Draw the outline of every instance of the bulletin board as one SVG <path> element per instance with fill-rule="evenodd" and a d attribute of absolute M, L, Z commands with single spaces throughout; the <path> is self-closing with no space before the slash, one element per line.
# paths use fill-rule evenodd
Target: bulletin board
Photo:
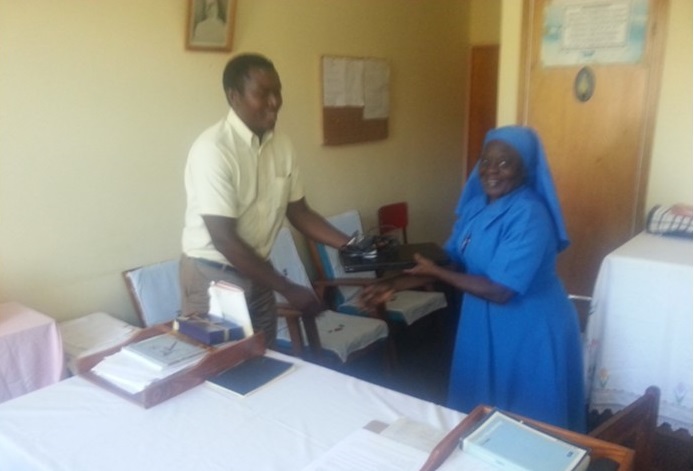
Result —
<path fill-rule="evenodd" d="M 323 137 L 323 144 L 331 146 L 358 143 L 386 139 L 388 135 L 390 70 L 388 62 L 382 59 L 333 56 L 323 56 L 321 62 Z"/>

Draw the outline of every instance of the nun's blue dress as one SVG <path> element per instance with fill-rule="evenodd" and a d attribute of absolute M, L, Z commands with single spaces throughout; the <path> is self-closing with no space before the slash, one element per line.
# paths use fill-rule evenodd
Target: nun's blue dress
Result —
<path fill-rule="evenodd" d="M 449 407 L 467 412 L 482 403 L 576 431 L 585 431 L 585 409 L 583 383 L 582 352 L 577 314 L 556 273 L 555 265 L 558 245 L 556 230 L 547 206 L 530 186 L 522 186 L 488 204 L 486 196 L 482 193 L 465 202 L 446 247 L 450 256 L 468 274 L 484 276 L 514 291 L 515 295 L 505 304 L 498 304 L 467 293 L 464 294 L 451 370 L 448 401 Z"/>

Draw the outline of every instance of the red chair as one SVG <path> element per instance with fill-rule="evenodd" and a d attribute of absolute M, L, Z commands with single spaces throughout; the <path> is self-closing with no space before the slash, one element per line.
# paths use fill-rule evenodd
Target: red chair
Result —
<path fill-rule="evenodd" d="M 398 202 L 383 206 L 378 209 L 378 217 L 379 231 L 381 235 L 391 234 L 399 230 L 402 234 L 402 242 L 407 245 L 407 233 L 406 231 L 408 223 L 408 204 L 405 202 Z"/>

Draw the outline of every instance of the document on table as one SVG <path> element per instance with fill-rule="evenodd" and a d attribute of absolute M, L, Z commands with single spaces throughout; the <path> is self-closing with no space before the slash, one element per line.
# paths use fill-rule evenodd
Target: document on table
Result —
<path fill-rule="evenodd" d="M 303 471 L 418 471 L 428 458 L 428 454 L 422 451 L 365 429 L 358 429 L 340 442 L 323 455 L 306 467 Z"/>
<path fill-rule="evenodd" d="M 402 435 L 396 439 L 362 428 L 352 433 L 302 470 L 305 471 L 419 471 L 429 457 L 429 453 L 421 449 L 421 442 L 417 447 L 401 442 Z M 439 467 L 439 471 L 458 471 L 462 469 L 469 471 L 496 471 L 500 469 L 457 448 L 446 461 Z M 403 430 L 398 426 L 397 434 Z"/>
<path fill-rule="evenodd" d="M 441 440 L 446 436 L 446 432 L 421 423 L 417 422 L 405 417 L 401 417 L 383 430 L 380 434 L 395 441 L 411 447 L 419 449 L 427 453 L 431 453 Z"/>

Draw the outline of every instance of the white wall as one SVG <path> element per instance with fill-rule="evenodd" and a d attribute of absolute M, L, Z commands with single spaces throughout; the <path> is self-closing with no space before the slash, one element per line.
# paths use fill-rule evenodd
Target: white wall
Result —
<path fill-rule="evenodd" d="M 692 204 L 692 177 L 693 173 L 692 158 L 693 154 L 692 141 L 693 120 L 692 115 L 693 94 L 692 67 L 692 17 L 692 0 L 670 0 L 670 6 L 666 47 L 663 69 L 661 91 L 657 110 L 652 162 L 650 166 L 647 195 L 646 208 L 650 208 L 657 203 L 666 205 L 679 202 Z"/>
<path fill-rule="evenodd" d="M 178 256 L 184 201 L 182 173 L 188 148 L 197 134 L 227 112 L 219 77 L 230 54 L 184 50 L 186 0 L 0 0 L 0 301 L 18 301 L 62 320 L 102 309 L 132 322 L 135 318 L 119 273 L 126 268 Z M 274 60 L 283 80 L 285 104 L 278 125 L 292 135 L 299 152 L 310 204 L 326 215 L 354 207 L 362 211 L 367 227 L 373 225 L 377 206 L 404 198 L 411 203 L 411 239 L 443 241 L 449 230 L 462 175 L 463 77 L 465 40 L 464 1 L 438 0 L 434 3 L 393 0 L 238 0 L 234 52 L 258 51 Z M 322 53 L 388 58 L 392 69 L 390 135 L 387 141 L 325 149 L 321 144 L 319 62 Z"/>
<path fill-rule="evenodd" d="M 500 19 L 501 15 L 502 0 L 466 0 L 470 4 L 469 29 L 469 37 L 470 43 L 475 45 L 486 44 L 499 44 L 502 26 Z"/>

